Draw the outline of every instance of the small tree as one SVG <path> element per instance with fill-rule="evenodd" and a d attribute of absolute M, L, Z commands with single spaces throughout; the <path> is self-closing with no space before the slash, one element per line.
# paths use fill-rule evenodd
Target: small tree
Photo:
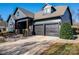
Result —
<path fill-rule="evenodd" d="M 73 37 L 73 31 L 70 24 L 68 23 L 64 23 L 61 25 L 60 34 L 60 38 L 65 39 L 72 39 Z"/>

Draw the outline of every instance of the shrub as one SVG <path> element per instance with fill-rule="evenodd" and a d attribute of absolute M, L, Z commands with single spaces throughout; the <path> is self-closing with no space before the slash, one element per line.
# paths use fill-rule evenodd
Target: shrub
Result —
<path fill-rule="evenodd" d="M 73 31 L 70 24 L 68 23 L 64 23 L 61 25 L 60 34 L 60 38 L 65 39 L 72 39 L 73 37 Z"/>

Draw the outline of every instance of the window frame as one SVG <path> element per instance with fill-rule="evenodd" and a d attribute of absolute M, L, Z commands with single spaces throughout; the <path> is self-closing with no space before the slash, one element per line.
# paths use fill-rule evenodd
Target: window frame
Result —
<path fill-rule="evenodd" d="M 19 16 L 19 12 L 17 12 L 17 16 Z"/>
<path fill-rule="evenodd" d="M 44 10 L 44 14 L 48 14 L 52 12 L 51 11 L 50 8 L 45 8 Z"/>

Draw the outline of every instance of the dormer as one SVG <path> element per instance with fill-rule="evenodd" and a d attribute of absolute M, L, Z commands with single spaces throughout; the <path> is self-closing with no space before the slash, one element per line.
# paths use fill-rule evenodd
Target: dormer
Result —
<path fill-rule="evenodd" d="M 43 7 L 44 14 L 49 14 L 54 12 L 55 11 L 57 10 L 51 5 L 47 4 Z"/>

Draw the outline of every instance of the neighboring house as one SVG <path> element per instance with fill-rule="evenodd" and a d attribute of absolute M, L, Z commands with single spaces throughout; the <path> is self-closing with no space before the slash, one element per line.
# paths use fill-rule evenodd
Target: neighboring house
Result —
<path fill-rule="evenodd" d="M 72 17 L 70 12 L 69 7 L 65 6 L 57 6 L 53 7 L 52 5 L 47 4 L 41 9 L 42 10 L 36 13 L 35 14 L 22 8 L 16 8 L 15 12 L 12 14 L 14 15 L 16 19 L 15 20 L 15 29 L 16 29 L 18 33 L 26 33 L 28 35 L 33 35 L 31 34 L 40 35 L 55 36 L 59 36 L 59 34 L 62 22 L 63 23 L 70 23 L 72 26 Z"/>
<path fill-rule="evenodd" d="M 7 25 L 5 21 L 2 21 L 4 20 L 0 18 L 0 34 L 3 33 L 7 32 L 6 25 Z"/>

